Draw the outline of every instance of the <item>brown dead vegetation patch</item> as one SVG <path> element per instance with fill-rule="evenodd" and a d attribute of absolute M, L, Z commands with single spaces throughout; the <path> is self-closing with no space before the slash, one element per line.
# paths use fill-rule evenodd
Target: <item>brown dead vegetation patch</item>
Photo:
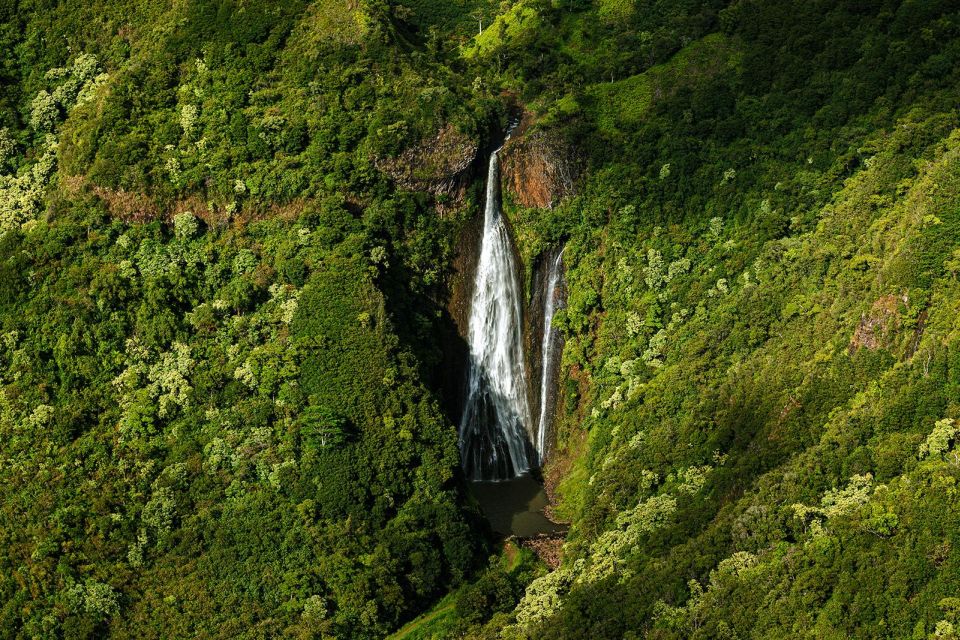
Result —
<path fill-rule="evenodd" d="M 72 197 L 76 197 L 85 192 L 91 193 L 102 201 L 111 216 L 128 223 L 144 223 L 156 220 L 172 221 L 179 214 L 189 212 L 204 222 L 209 229 L 221 229 L 231 225 L 241 227 L 252 222 L 272 218 L 279 218 L 285 221 L 294 221 L 309 207 L 309 200 L 301 198 L 282 204 L 276 203 L 246 206 L 237 211 L 231 211 L 224 205 L 204 200 L 200 195 L 192 194 L 179 199 L 165 206 L 159 205 L 153 197 L 143 192 L 109 188 L 92 184 L 84 175 L 62 177 L 62 184 L 66 193 Z"/>
<path fill-rule="evenodd" d="M 162 218 L 159 208 L 152 199 L 142 193 L 123 190 L 124 189 L 115 190 L 93 185 L 92 190 L 95 195 L 103 201 L 110 215 L 126 222 L 133 222 L 142 223 Z"/>
<path fill-rule="evenodd" d="M 565 534 L 540 534 L 534 537 L 519 539 L 518 542 L 522 547 L 527 548 L 534 552 L 540 560 L 544 562 L 550 569 L 555 569 L 559 567 L 562 561 L 562 551 L 565 538 Z"/>

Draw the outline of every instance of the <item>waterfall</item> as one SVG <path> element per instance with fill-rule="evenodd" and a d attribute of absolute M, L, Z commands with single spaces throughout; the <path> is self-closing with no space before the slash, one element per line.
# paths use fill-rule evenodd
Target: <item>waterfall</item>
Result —
<path fill-rule="evenodd" d="M 466 403 L 459 427 L 459 446 L 465 474 L 470 480 L 506 480 L 527 472 L 532 466 L 527 430 L 531 424 L 531 414 L 528 402 L 522 331 L 521 290 L 516 262 L 509 234 L 502 217 L 499 199 L 498 149 L 491 154 L 488 169 L 483 233 L 470 310 L 467 336 L 470 354 Z"/>
<path fill-rule="evenodd" d="M 537 425 L 536 446 L 541 464 L 545 460 L 549 425 L 550 388 L 554 375 L 554 355 L 556 343 L 556 333 L 552 328 L 552 321 L 556 307 L 557 287 L 561 272 L 562 250 L 550 266 L 547 276 L 547 285 L 544 298 L 543 329 L 541 352 L 540 410 Z"/>

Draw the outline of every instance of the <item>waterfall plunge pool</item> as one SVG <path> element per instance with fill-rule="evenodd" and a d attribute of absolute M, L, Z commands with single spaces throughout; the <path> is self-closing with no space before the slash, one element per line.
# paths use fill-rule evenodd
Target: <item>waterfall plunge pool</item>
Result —
<path fill-rule="evenodd" d="M 474 481 L 469 483 L 471 492 L 479 504 L 492 529 L 497 533 L 506 536 L 531 537 L 541 534 L 557 533 L 566 531 L 567 526 L 550 521 L 544 513 L 544 509 L 549 503 L 543 484 L 527 473 L 508 480 L 495 481 Z"/>

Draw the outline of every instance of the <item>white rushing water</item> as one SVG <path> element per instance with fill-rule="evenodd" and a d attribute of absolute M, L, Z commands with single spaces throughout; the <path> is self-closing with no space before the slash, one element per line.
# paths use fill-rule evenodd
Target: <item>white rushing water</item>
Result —
<path fill-rule="evenodd" d="M 467 398 L 459 429 L 459 443 L 462 463 L 467 477 L 472 480 L 506 480 L 527 472 L 533 465 L 527 429 L 531 424 L 531 414 L 528 402 L 522 333 L 521 290 L 516 262 L 509 234 L 501 214 L 497 150 L 491 154 L 488 168 L 483 235 L 470 310 L 468 334 L 470 357 Z"/>
<path fill-rule="evenodd" d="M 544 301 L 543 324 L 543 331 L 541 351 L 540 411 L 537 425 L 536 446 L 541 465 L 546 458 L 547 438 L 549 426 L 550 385 L 554 375 L 554 363 L 556 340 L 556 334 L 552 327 L 552 321 L 556 307 L 557 287 L 561 272 L 562 250 L 551 264 L 547 277 L 547 284 Z"/>

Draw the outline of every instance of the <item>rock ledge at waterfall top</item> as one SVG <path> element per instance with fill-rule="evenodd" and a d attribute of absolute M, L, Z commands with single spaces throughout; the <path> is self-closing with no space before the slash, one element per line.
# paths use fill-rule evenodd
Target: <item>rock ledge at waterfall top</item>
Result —
<path fill-rule="evenodd" d="M 510 192 L 518 204 L 527 208 L 550 208 L 564 197 L 574 192 L 576 178 L 579 172 L 575 153 L 556 131 L 530 129 L 532 117 L 527 112 L 514 135 L 507 142 L 500 154 L 502 182 L 504 189 Z"/>

